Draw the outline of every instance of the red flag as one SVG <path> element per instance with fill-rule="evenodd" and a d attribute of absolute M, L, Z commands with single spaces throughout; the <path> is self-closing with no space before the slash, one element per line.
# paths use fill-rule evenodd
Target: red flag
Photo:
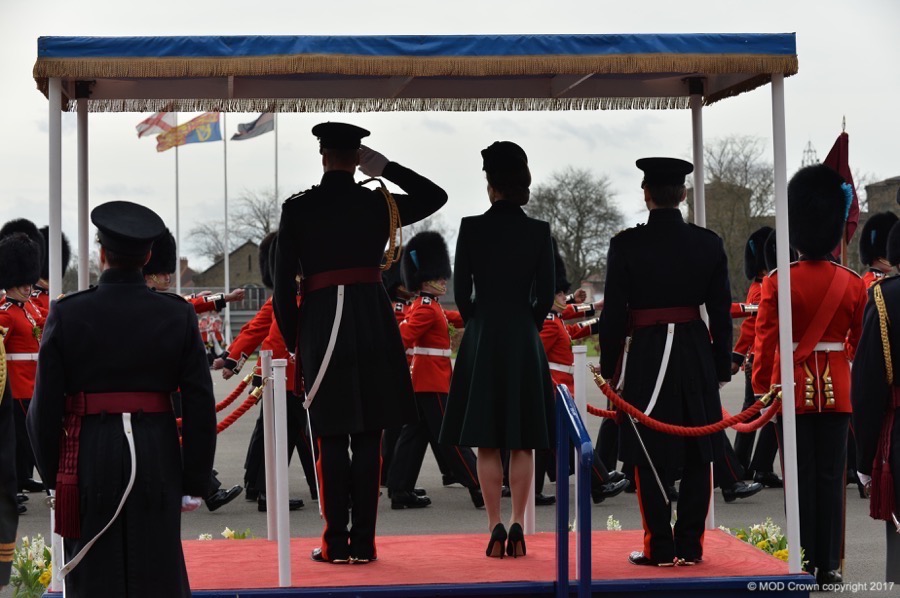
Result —
<path fill-rule="evenodd" d="M 849 135 L 843 131 L 838 137 L 823 163 L 840 174 L 853 189 L 853 199 L 848 214 L 844 238 L 845 242 L 849 245 L 851 239 L 858 225 L 859 219 L 859 208 L 858 197 L 849 164 Z M 836 251 L 836 256 L 840 256 L 840 247 Z"/>

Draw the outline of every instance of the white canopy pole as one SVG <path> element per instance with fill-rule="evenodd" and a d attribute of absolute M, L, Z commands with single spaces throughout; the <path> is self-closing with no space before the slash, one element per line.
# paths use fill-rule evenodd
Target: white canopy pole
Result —
<path fill-rule="evenodd" d="M 77 152 L 78 200 L 77 217 L 78 237 L 77 241 L 78 253 L 78 290 L 84 290 L 88 288 L 90 283 L 89 260 L 89 166 L 88 121 L 87 98 L 78 98 L 77 103 Z"/>
<path fill-rule="evenodd" d="M 694 196 L 694 224 L 706 228 L 705 190 L 704 183 L 704 167 L 703 158 L 704 152 L 702 118 L 702 110 L 703 100 L 701 94 L 691 94 L 690 101 L 692 116 L 693 144 L 693 163 L 694 169 L 693 174 Z"/>
<path fill-rule="evenodd" d="M 176 294 L 182 295 L 182 282 L 181 251 L 182 249 L 180 231 L 180 207 L 179 184 L 179 147 L 177 144 L 175 147 L 175 231 L 176 253 Z M 175 114 L 175 126 L 177 129 L 178 123 L 177 111 Z"/>
<path fill-rule="evenodd" d="M 61 136 L 62 92 L 60 78 L 50 78 L 48 82 L 49 184 L 48 192 L 49 206 L 49 237 L 48 241 L 50 278 L 49 283 L 50 297 L 57 296 L 61 290 L 61 169 Z M 54 532 L 55 512 L 51 507 L 50 515 L 52 570 L 50 590 L 57 592 L 63 591 L 63 585 L 57 578 L 60 564 L 63 560 L 62 539 Z"/>
<path fill-rule="evenodd" d="M 789 548 L 789 573 L 800 573 L 802 569 L 800 554 L 800 540 L 797 467 L 797 459 L 794 375 L 789 244 L 785 123 L 784 92 L 784 74 L 773 73 L 772 78 L 773 143 L 774 157 L 774 179 L 776 218 L 776 246 L 778 294 L 779 345 L 782 388 L 782 411 L 780 416 L 783 426 L 784 485 L 786 509 L 787 537 Z"/>
<path fill-rule="evenodd" d="M 260 375 L 264 383 L 262 399 L 263 431 L 265 475 L 265 490 L 267 509 L 267 539 L 270 541 L 278 539 L 277 519 L 276 518 L 278 502 L 275 477 L 277 472 L 276 467 L 276 451 L 274 394 L 273 385 L 266 382 L 271 375 L 272 350 L 264 350 L 259 352 L 260 360 Z M 256 488 L 261 492 L 261 488 Z"/>
<path fill-rule="evenodd" d="M 224 238 L 224 293 L 230 292 L 230 258 L 229 243 L 228 192 L 227 143 L 227 135 L 224 134 L 226 130 L 226 113 L 222 113 L 222 129 L 224 172 L 224 219 L 225 223 Z M 226 302 L 224 310 L 224 337 L 226 346 L 230 345 L 232 340 L 231 329 L 231 317 L 230 304 Z"/>

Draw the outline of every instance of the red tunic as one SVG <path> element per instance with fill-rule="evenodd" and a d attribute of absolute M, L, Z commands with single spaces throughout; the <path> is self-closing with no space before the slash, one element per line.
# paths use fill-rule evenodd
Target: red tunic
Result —
<path fill-rule="evenodd" d="M 588 303 L 582 304 L 567 304 L 563 310 L 559 313 L 559 317 L 563 320 L 568 320 L 583 317 L 593 317 L 596 313 L 592 304 Z"/>
<path fill-rule="evenodd" d="M 820 343 L 846 344 L 847 351 L 840 349 L 814 351 L 802 364 L 795 364 L 795 402 L 798 414 L 821 412 L 850 412 L 850 362 L 860 337 L 866 298 L 863 281 L 855 272 L 832 262 L 821 260 L 803 260 L 791 264 L 791 299 L 794 343 L 799 342 L 810 325 L 835 275 L 849 274 L 850 278 L 837 310 L 819 340 Z M 754 392 L 760 394 L 767 392 L 772 384 L 780 383 L 779 333 L 777 311 L 777 274 L 774 270 L 762 283 L 760 305 L 757 319 L 754 351 L 756 355 L 771 355 L 773 359 L 757 359 L 753 367 L 752 381 Z M 826 395 L 825 369 L 832 381 L 834 402 L 830 404 Z M 807 400 L 806 389 L 808 384 L 812 384 L 811 395 Z"/>
<path fill-rule="evenodd" d="M 862 280 L 864 284 L 864 288 L 867 289 L 873 285 L 876 281 L 881 279 L 885 277 L 885 273 L 874 269 L 870 269 L 862 275 Z"/>
<path fill-rule="evenodd" d="M 288 364 L 286 370 L 286 390 L 297 395 L 302 394 L 303 390 L 302 385 L 296 384 L 296 363 L 295 356 L 288 351 L 276 320 L 272 317 L 267 336 L 262 342 L 261 349 L 272 351 L 272 359 L 288 359 Z M 301 298 L 298 294 L 297 299 L 297 304 L 299 309 Z M 259 365 L 259 359 L 256 364 Z"/>
<path fill-rule="evenodd" d="M 235 374 L 239 373 L 245 362 L 257 349 L 263 342 L 269 334 L 274 320 L 272 301 L 271 296 L 263 305 L 254 317 L 244 325 L 227 349 L 226 362 L 226 367 L 232 370 Z"/>
<path fill-rule="evenodd" d="M 7 358 L 8 376 L 12 398 L 19 400 L 30 400 L 33 394 L 39 348 L 39 334 L 45 323 L 45 315 L 37 305 L 30 301 L 24 303 L 7 296 L 0 304 L 0 326 L 7 329 L 4 341 Z"/>
<path fill-rule="evenodd" d="M 223 292 L 204 296 L 191 295 L 185 299 L 190 302 L 194 307 L 195 311 L 199 314 L 211 311 L 219 311 L 225 308 L 226 303 Z"/>
<path fill-rule="evenodd" d="M 739 337 L 733 349 L 733 361 L 739 365 L 743 364 L 746 358 L 753 353 L 753 346 L 755 338 L 755 328 L 757 319 L 756 314 L 748 314 L 744 313 L 746 317 L 741 324 Z M 755 279 L 751 284 L 748 290 L 746 301 L 747 304 L 754 304 L 758 305 L 760 300 L 762 287 L 760 279 Z M 731 317 L 735 317 L 733 312 Z"/>
<path fill-rule="evenodd" d="M 49 312 L 50 304 L 49 290 L 34 284 L 31 296 L 32 302 L 36 303 L 46 315 Z"/>
<path fill-rule="evenodd" d="M 411 373 L 413 388 L 415 392 L 449 393 L 452 370 L 450 355 L 450 341 L 448 319 L 437 298 L 422 294 L 414 300 L 405 319 L 400 326 L 401 335 L 405 348 L 413 350 Z"/>
<path fill-rule="evenodd" d="M 554 385 L 564 384 L 574 397 L 574 354 L 572 350 L 572 340 L 587 337 L 596 331 L 596 319 L 588 320 L 569 325 L 564 324 L 562 316 L 551 311 L 546 317 L 540 335 L 549 364 L 551 378 Z"/>

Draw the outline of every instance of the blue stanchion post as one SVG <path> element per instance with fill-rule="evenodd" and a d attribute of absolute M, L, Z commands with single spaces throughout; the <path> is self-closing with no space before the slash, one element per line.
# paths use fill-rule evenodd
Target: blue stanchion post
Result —
<path fill-rule="evenodd" d="M 591 522 L 590 473 L 593 457 L 593 449 L 588 433 L 572 397 L 564 385 L 557 385 L 557 423 L 557 528 L 556 533 L 557 575 L 556 598 L 563 598 L 569 595 L 568 565 L 569 561 L 568 541 L 569 523 L 569 492 L 567 471 L 570 442 L 578 447 L 577 469 L 578 483 L 578 493 L 576 497 L 577 524 L 576 533 L 576 563 L 577 591 L 579 598 L 589 598 L 591 594 Z"/>

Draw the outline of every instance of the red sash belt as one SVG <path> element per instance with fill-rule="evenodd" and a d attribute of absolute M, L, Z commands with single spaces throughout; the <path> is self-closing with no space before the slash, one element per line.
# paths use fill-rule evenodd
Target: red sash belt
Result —
<path fill-rule="evenodd" d="M 309 293 L 332 286 L 357 284 L 366 283 L 382 283 L 382 276 L 380 268 L 376 267 L 360 267 L 327 271 L 311 275 L 302 279 L 301 285 L 303 294 Z"/>
<path fill-rule="evenodd" d="M 63 434 L 60 444 L 60 457 L 56 483 L 56 533 L 65 538 L 80 538 L 80 522 L 77 467 L 78 468 L 79 443 L 82 416 L 105 413 L 118 414 L 137 412 L 154 413 L 172 412 L 170 393 L 156 392 L 132 392 L 82 393 L 67 396 Z"/>
<path fill-rule="evenodd" d="M 892 432 L 897 409 L 900 405 L 900 387 L 891 385 L 891 399 L 888 404 L 887 410 L 883 419 L 874 461 L 872 466 L 870 502 L 870 517 L 892 522 L 896 506 L 896 500 L 893 473 L 891 469 L 890 458 L 892 450 L 891 443 Z"/>
<path fill-rule="evenodd" d="M 644 309 L 630 309 L 631 328 L 636 329 L 643 328 L 659 324 L 680 323 L 685 323 L 701 319 L 699 307 L 695 306 L 688 306 L 684 307 L 675 307 Z"/>

